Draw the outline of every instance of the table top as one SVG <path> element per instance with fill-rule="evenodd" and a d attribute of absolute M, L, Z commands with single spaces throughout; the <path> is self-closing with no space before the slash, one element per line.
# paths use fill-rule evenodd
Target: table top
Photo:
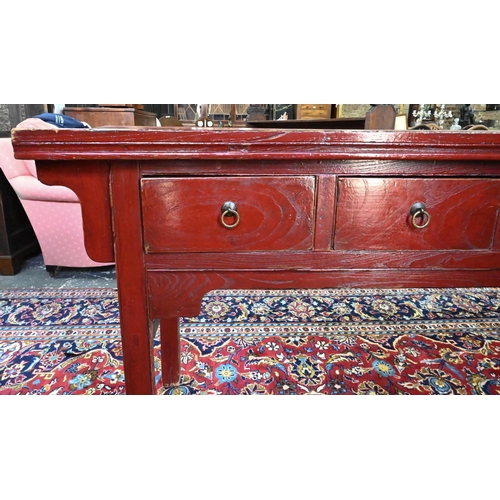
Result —
<path fill-rule="evenodd" d="M 500 131 L 436 131 L 318 130 L 295 129 L 291 130 L 238 128 L 154 127 L 107 127 L 91 129 L 76 129 L 12 130 L 12 137 L 16 159 L 56 160 L 101 159 L 324 159 L 451 159 L 500 160 Z"/>

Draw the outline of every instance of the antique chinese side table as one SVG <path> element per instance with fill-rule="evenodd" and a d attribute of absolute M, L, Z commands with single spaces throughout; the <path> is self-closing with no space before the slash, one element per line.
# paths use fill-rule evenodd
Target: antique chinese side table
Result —
<path fill-rule="evenodd" d="M 283 289 L 337 287 L 443 287 L 496 286 L 500 284 L 500 230 L 498 226 L 500 191 L 500 132 L 488 131 L 428 131 L 200 129 L 199 128 L 160 128 L 13 130 L 15 157 L 35 160 L 42 183 L 64 185 L 74 190 L 81 201 L 87 250 L 92 260 L 116 263 L 126 387 L 126 394 L 155 394 L 153 339 L 159 322 L 160 330 L 163 384 L 175 383 L 179 376 L 179 317 L 199 315 L 202 296 L 212 289 L 231 288 Z"/>

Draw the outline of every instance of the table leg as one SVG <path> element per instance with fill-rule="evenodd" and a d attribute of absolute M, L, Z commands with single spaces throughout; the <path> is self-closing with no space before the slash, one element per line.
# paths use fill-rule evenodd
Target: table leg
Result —
<path fill-rule="evenodd" d="M 153 342 L 155 322 L 150 319 L 149 314 L 143 249 L 144 245 L 141 226 L 141 205 L 139 188 L 140 180 L 138 169 L 134 163 L 117 161 L 111 165 L 111 190 L 115 239 L 115 247 L 118 293 L 126 391 L 127 395 L 145 395 L 156 394 L 154 366 L 154 346 Z"/>
<path fill-rule="evenodd" d="M 155 322 L 149 321 L 146 314 L 138 309 L 133 309 L 137 304 L 133 302 L 132 297 L 124 295 L 119 292 L 121 333 L 122 341 L 124 366 L 126 393 L 128 395 L 156 395 L 153 336 L 154 334 Z M 132 312 L 127 313 L 128 307 Z"/>
<path fill-rule="evenodd" d="M 180 374 L 180 347 L 179 318 L 161 318 L 160 323 L 161 352 L 162 383 L 165 385 L 177 384 L 179 382 Z"/>

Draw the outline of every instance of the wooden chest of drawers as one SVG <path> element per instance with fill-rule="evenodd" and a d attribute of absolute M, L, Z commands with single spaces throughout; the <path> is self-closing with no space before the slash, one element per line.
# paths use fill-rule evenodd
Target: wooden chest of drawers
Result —
<path fill-rule="evenodd" d="M 296 119 L 331 119 L 332 106 L 331 104 L 296 104 Z"/>
<path fill-rule="evenodd" d="M 35 159 L 42 182 L 70 186 L 82 202 L 87 252 L 97 261 L 116 261 L 127 394 L 155 393 L 152 338 L 159 320 L 162 346 L 162 375 L 164 383 L 176 381 L 180 371 L 178 317 L 198 315 L 203 295 L 214 288 L 405 287 L 494 286 L 500 285 L 500 246 L 499 211 L 500 189 L 500 132 L 468 132 L 210 129 L 64 130 L 14 131 L 14 147 L 17 158 Z"/>

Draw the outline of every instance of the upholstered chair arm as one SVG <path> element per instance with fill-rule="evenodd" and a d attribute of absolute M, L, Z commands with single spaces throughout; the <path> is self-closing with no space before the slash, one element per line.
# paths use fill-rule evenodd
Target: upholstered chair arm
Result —
<path fill-rule="evenodd" d="M 34 177 L 30 176 L 19 176 L 10 180 L 11 185 L 21 200 L 53 201 L 56 202 L 69 202 L 78 203 L 79 201 L 75 193 L 68 188 L 63 186 L 47 186 Z"/>

